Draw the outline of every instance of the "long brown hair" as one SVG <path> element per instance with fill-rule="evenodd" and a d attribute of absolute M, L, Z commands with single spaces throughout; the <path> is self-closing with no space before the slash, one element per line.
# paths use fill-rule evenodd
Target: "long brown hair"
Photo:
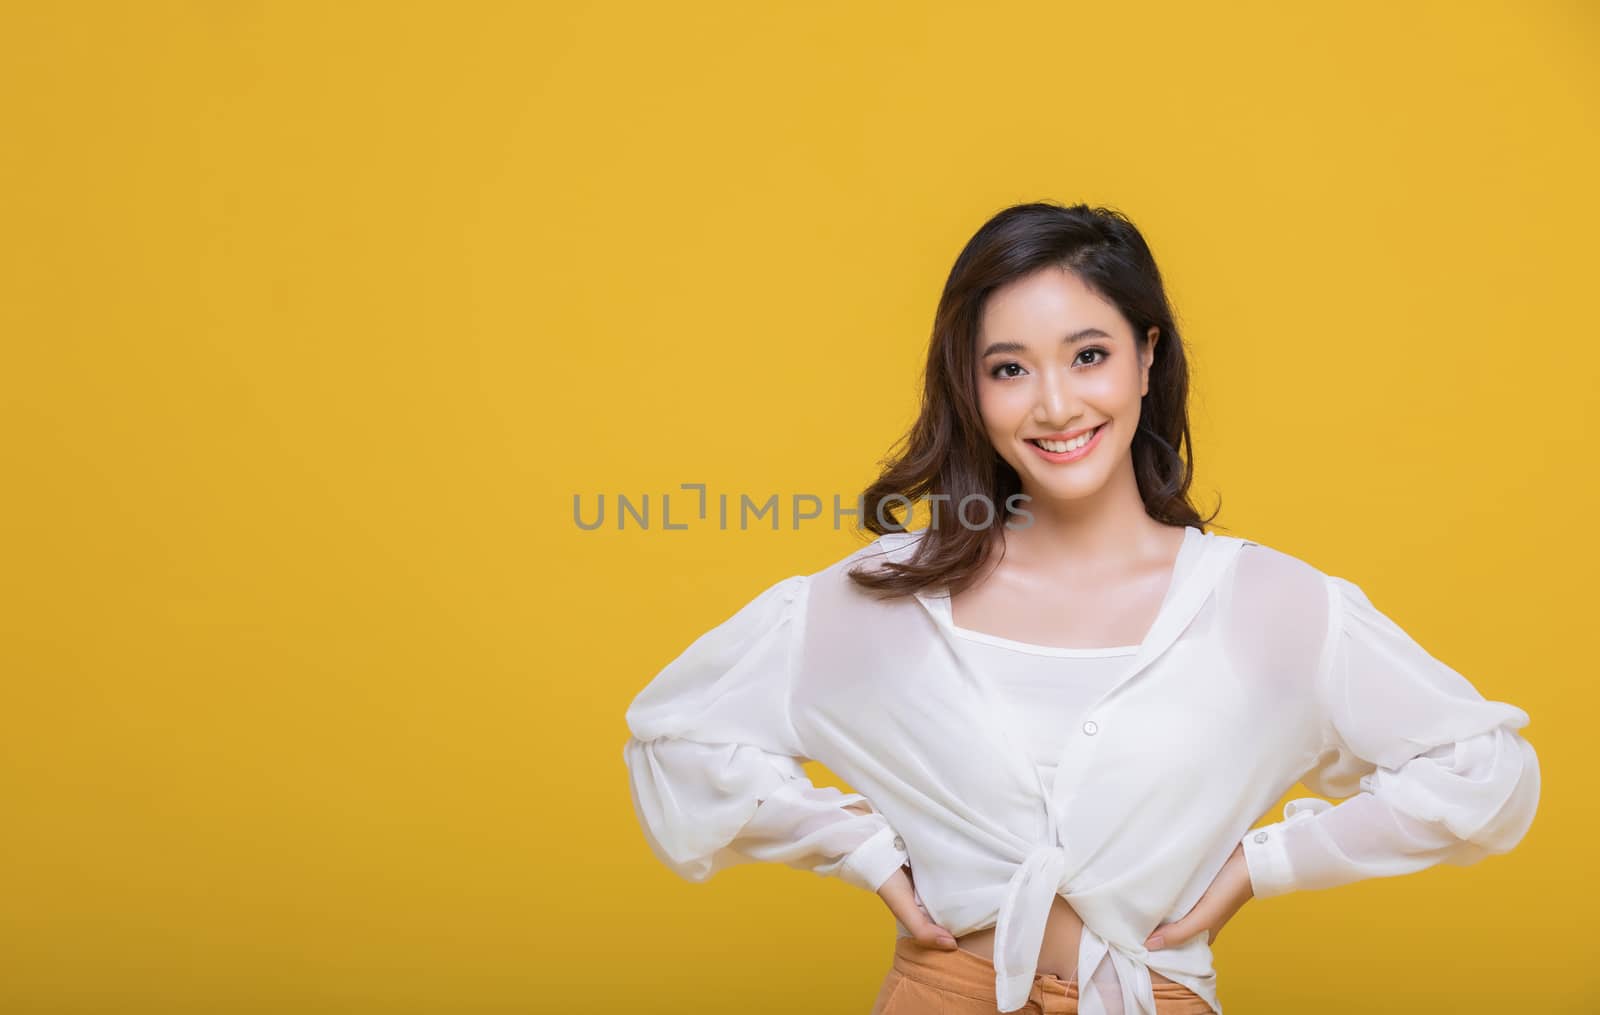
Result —
<path fill-rule="evenodd" d="M 1106 208 L 1037 202 L 1012 206 L 996 214 L 975 233 L 954 262 L 938 304 L 925 368 L 919 416 L 883 461 L 881 476 L 862 493 L 862 525 L 875 534 L 906 531 L 889 502 L 908 504 L 937 496 L 941 522 L 970 496 L 988 497 L 990 525 L 946 524 L 926 527 L 911 560 L 882 562 L 878 570 L 852 570 L 851 579 L 882 596 L 902 596 L 933 585 L 958 591 L 976 576 L 1006 522 L 1011 499 L 1023 489 L 1017 473 L 995 450 L 982 423 L 976 387 L 977 334 L 987 296 L 1007 283 L 1050 265 L 1067 269 L 1122 312 L 1142 353 L 1152 325 L 1160 332 L 1131 452 L 1140 495 L 1149 516 L 1165 524 L 1203 526 L 1217 515 L 1202 519 L 1188 498 L 1194 460 L 1187 408 L 1189 373 L 1185 349 L 1154 257 L 1139 230 L 1120 212 Z"/>

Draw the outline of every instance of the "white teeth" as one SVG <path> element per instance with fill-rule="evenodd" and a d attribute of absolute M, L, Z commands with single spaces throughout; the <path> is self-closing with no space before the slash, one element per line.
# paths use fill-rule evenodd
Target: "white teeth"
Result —
<path fill-rule="evenodd" d="M 1064 453 L 1081 447 L 1094 437 L 1096 430 L 1091 430 L 1069 441 L 1058 441 L 1042 439 L 1036 439 L 1032 441 L 1045 450 L 1055 453 Z"/>

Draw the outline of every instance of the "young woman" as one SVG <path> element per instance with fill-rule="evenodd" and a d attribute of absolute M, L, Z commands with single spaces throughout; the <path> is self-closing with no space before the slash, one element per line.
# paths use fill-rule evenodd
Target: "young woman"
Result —
<path fill-rule="evenodd" d="M 863 521 L 879 538 L 820 571 L 777 581 L 669 663 L 630 705 L 625 753 L 635 811 L 658 858 L 697 882 L 736 862 L 783 862 L 879 893 L 896 918 L 900 937 L 874 1015 L 1029 1011 L 1165 1015 L 1221 1013 L 1210 946 L 1246 900 L 1478 860 L 1515 847 L 1531 825 L 1541 782 L 1524 710 L 1484 698 L 1464 677 L 1425 651 L 1351 582 L 1255 541 L 1207 532 L 1186 495 L 1191 481 L 1185 352 L 1153 256 L 1136 228 L 1115 211 L 1040 203 L 1010 207 L 982 226 L 956 260 L 937 308 L 920 417 L 863 501 Z M 1289 802 L 1280 821 L 1251 827 L 1297 781 L 1323 795 Z M 814 786 L 800 763 L 818 759 L 859 792 Z M 920 501 L 930 523 L 913 533 L 889 509 Z"/>

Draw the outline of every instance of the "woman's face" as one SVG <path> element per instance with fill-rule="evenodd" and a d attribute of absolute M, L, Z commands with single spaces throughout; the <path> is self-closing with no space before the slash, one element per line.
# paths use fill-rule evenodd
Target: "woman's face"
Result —
<path fill-rule="evenodd" d="M 1154 326 L 1143 354 L 1135 345 L 1132 329 L 1115 305 L 1100 297 L 1070 271 L 1050 266 L 1017 279 L 989 295 L 978 330 L 978 401 L 987 434 L 1000 456 L 1014 467 L 1033 502 L 1062 502 L 1088 497 L 1103 489 L 1119 467 L 1132 469 L 1130 448 L 1139 420 L 1158 332 Z M 1034 442 L 1045 437 L 1048 449 Z"/>

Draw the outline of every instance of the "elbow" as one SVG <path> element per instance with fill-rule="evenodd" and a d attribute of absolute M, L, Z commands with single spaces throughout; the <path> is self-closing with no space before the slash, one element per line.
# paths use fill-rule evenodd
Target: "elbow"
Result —
<path fill-rule="evenodd" d="M 1525 838 L 1531 826 L 1540 795 L 1540 772 L 1537 754 L 1531 744 L 1509 726 L 1501 726 L 1463 740 L 1435 747 L 1397 769 L 1378 769 L 1362 780 L 1362 788 L 1370 790 L 1389 804 L 1418 853 L 1433 852 L 1439 859 L 1458 865 L 1469 865 L 1487 856 L 1509 852 Z"/>
<path fill-rule="evenodd" d="M 1520 766 L 1517 781 L 1502 807 L 1480 832 L 1478 837 L 1491 852 L 1500 853 L 1508 852 L 1522 842 L 1530 829 L 1537 810 L 1541 788 L 1541 774 L 1537 752 L 1531 743 L 1512 732 L 1511 736 L 1520 754 Z"/>
<path fill-rule="evenodd" d="M 1504 854 L 1512 850 L 1524 840 L 1531 827 L 1540 798 L 1541 778 L 1538 756 L 1532 744 L 1512 730 L 1502 727 L 1490 737 L 1497 751 L 1495 764 L 1481 785 L 1492 794 L 1484 799 L 1483 806 L 1468 827 L 1456 829 L 1459 837 L 1482 855 Z"/>
<path fill-rule="evenodd" d="M 704 882 L 714 873 L 716 844 L 708 840 L 707 829 L 691 810 L 686 810 L 680 800 L 694 798 L 676 790 L 665 779 L 653 751 L 653 742 L 630 739 L 623 750 L 628 773 L 627 783 L 636 820 L 651 854 L 672 873 L 689 882 Z"/>

